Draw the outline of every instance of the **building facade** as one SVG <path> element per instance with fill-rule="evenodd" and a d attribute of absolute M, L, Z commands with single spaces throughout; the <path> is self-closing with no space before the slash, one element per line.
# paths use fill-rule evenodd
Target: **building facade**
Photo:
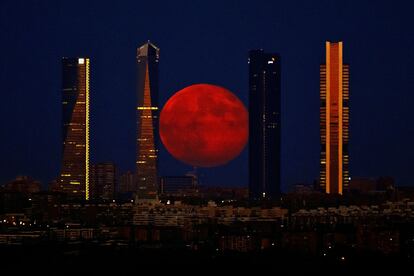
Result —
<path fill-rule="evenodd" d="M 280 192 L 280 165 L 281 143 L 281 60 L 278 54 L 270 53 L 266 53 L 262 50 L 253 50 L 249 52 L 249 196 L 251 200 L 266 199 L 278 199 Z"/>
<path fill-rule="evenodd" d="M 160 178 L 160 182 L 159 191 L 160 194 L 193 194 L 196 192 L 197 186 L 197 179 L 195 176 L 191 176 L 185 175 L 187 176 L 164 176 Z"/>
<path fill-rule="evenodd" d="M 137 199 L 154 199 L 157 197 L 158 177 L 157 169 L 158 167 L 158 147 L 159 143 L 158 132 L 158 122 L 159 118 L 158 101 L 158 75 L 159 49 L 153 44 L 148 42 L 137 49 L 137 108 L 136 112 L 137 116 L 137 144 L 136 165 Z"/>
<path fill-rule="evenodd" d="M 349 170 L 349 153 L 348 149 L 349 135 L 349 65 L 343 64 L 343 42 L 332 42 L 326 41 L 326 63 L 320 66 L 320 135 L 321 143 L 320 166 L 320 186 L 326 193 L 335 194 L 341 194 L 348 189 L 350 179 Z"/>
<path fill-rule="evenodd" d="M 112 163 L 99 163 L 91 166 L 90 173 L 90 198 L 93 199 L 107 201 L 114 199 L 115 195 L 116 179 L 116 166 Z"/>
<path fill-rule="evenodd" d="M 130 171 L 128 171 L 120 175 L 119 181 L 119 185 L 118 192 L 121 193 L 132 193 L 137 191 L 136 185 L 137 185 L 136 181 L 135 180 L 135 174 Z"/>
<path fill-rule="evenodd" d="M 66 192 L 71 196 L 88 200 L 89 198 L 89 99 L 90 87 L 89 83 L 90 77 L 90 58 L 62 58 L 62 157 L 61 170 L 57 185 L 60 191 Z"/>
<path fill-rule="evenodd" d="M 26 195 L 28 195 L 39 192 L 41 189 L 41 183 L 28 176 L 17 176 L 15 179 L 7 183 L 6 183 L 4 187 L 5 191 L 22 193 Z"/>

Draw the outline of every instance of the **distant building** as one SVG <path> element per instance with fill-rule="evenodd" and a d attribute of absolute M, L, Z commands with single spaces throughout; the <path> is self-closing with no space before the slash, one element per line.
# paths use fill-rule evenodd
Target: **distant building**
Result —
<path fill-rule="evenodd" d="M 91 166 L 90 177 L 90 198 L 93 199 L 106 200 L 110 200 L 114 199 L 115 190 L 116 184 L 116 166 L 112 163 L 100 163 Z"/>
<path fill-rule="evenodd" d="M 156 199 L 157 195 L 158 173 L 157 166 L 158 168 L 158 120 L 159 116 L 158 103 L 158 73 L 159 49 L 153 44 L 148 42 L 137 49 L 137 104 L 136 108 L 137 122 L 137 144 L 136 167 L 137 185 L 138 189 L 137 194 L 138 199 Z"/>
<path fill-rule="evenodd" d="M 61 182 L 57 180 L 59 179 L 53 179 L 53 180 L 49 182 L 48 187 L 48 191 L 51 192 L 60 192 L 62 191 L 60 183 Z"/>
<path fill-rule="evenodd" d="M 55 216 L 59 216 L 56 206 L 60 204 L 65 203 L 67 194 L 60 192 L 47 192 L 43 191 L 41 192 L 35 193 L 31 195 L 30 202 L 31 204 L 30 213 L 33 219 L 40 223 L 51 220 L 51 218 Z"/>
<path fill-rule="evenodd" d="M 199 193 L 200 197 L 207 199 L 214 200 L 244 200 L 248 198 L 249 196 L 249 189 L 244 187 L 209 187 L 203 186 L 205 187 L 199 187 Z"/>
<path fill-rule="evenodd" d="M 41 189 L 41 185 L 39 181 L 34 180 L 31 178 L 27 176 L 19 176 L 13 180 L 9 182 L 5 185 L 5 191 L 22 193 L 26 195 L 30 195 L 30 194 L 39 192 Z"/>
<path fill-rule="evenodd" d="M 29 200 L 28 202 L 29 195 L 24 194 L 20 192 L 7 191 L 3 191 L 0 195 L 0 214 L 7 213 L 23 213 L 28 206 L 29 208 Z"/>
<path fill-rule="evenodd" d="M 58 182 L 59 190 L 67 193 L 71 196 L 88 200 L 89 198 L 89 112 L 90 68 L 90 62 L 89 58 L 62 58 L 62 157 L 61 170 Z"/>
<path fill-rule="evenodd" d="M 377 179 L 377 184 L 376 189 L 380 191 L 393 190 L 394 190 L 395 186 L 395 181 L 393 177 L 387 176 L 382 176 Z"/>
<path fill-rule="evenodd" d="M 343 42 L 332 43 L 328 41 L 326 44 L 326 63 L 320 66 L 320 134 L 321 142 L 320 165 L 320 183 L 321 187 L 326 193 L 337 194 L 343 194 L 344 190 L 348 189 L 350 177 L 349 172 L 349 153 L 348 149 L 349 135 L 349 65 L 343 64 Z"/>
<path fill-rule="evenodd" d="M 129 171 L 127 171 L 127 172 L 121 175 L 119 179 L 119 185 L 118 192 L 121 193 L 133 193 L 137 191 L 137 188 L 135 178 L 135 174 Z"/>
<path fill-rule="evenodd" d="M 350 181 L 349 186 L 349 190 L 352 192 L 367 193 L 377 191 L 390 191 L 394 190 L 394 179 L 391 177 L 367 178 L 369 177 L 353 177 Z"/>
<path fill-rule="evenodd" d="M 314 186 L 313 184 L 309 184 L 297 183 L 299 184 L 295 184 L 293 188 L 293 192 L 296 193 L 304 194 L 311 193 L 315 191 Z"/>
<path fill-rule="evenodd" d="M 197 188 L 197 180 L 195 177 L 191 176 L 165 176 L 160 178 L 160 189 L 159 187 L 160 194 L 188 194 L 195 193 Z"/>
<path fill-rule="evenodd" d="M 251 200 L 264 199 L 275 199 L 279 197 L 280 193 L 280 165 L 281 143 L 281 63 L 279 54 L 270 53 L 266 53 L 262 50 L 253 50 L 249 52 L 249 195 Z"/>
<path fill-rule="evenodd" d="M 376 179 L 372 178 L 353 177 L 350 181 L 348 189 L 352 192 L 367 193 L 376 191 L 377 183 Z"/>

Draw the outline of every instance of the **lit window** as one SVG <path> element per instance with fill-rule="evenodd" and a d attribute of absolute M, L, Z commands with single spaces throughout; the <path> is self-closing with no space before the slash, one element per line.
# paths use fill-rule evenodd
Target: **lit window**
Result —
<path fill-rule="evenodd" d="M 78 64 L 84 64 L 84 58 L 79 58 L 78 60 Z"/>
<path fill-rule="evenodd" d="M 158 107 L 146 107 L 141 106 L 137 107 L 137 110 L 158 110 Z"/>

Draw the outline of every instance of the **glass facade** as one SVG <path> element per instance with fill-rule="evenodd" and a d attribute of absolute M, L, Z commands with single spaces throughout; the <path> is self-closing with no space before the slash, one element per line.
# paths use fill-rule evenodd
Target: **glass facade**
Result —
<path fill-rule="evenodd" d="M 321 143 L 320 166 L 320 186 L 326 193 L 341 194 L 348 188 L 350 179 L 349 172 L 349 153 L 348 149 L 349 135 L 349 65 L 343 64 L 343 42 L 338 42 L 334 43 L 330 42 L 326 42 L 326 64 L 320 65 L 320 98 L 321 102 L 320 111 L 320 133 Z"/>
<path fill-rule="evenodd" d="M 80 198 L 89 199 L 89 78 L 90 62 L 89 58 L 62 58 L 62 156 L 61 171 L 58 182 L 59 190 Z"/>
<path fill-rule="evenodd" d="M 157 197 L 158 183 L 158 176 L 157 172 L 158 164 L 158 147 L 159 143 L 158 132 L 158 121 L 159 117 L 158 102 L 158 76 L 159 48 L 149 42 L 137 49 L 137 107 L 136 111 L 137 117 L 137 144 L 136 167 L 137 195 L 138 199 L 154 199 Z"/>
<path fill-rule="evenodd" d="M 249 196 L 251 200 L 266 199 L 275 199 L 279 197 L 280 193 L 280 165 L 281 143 L 281 62 L 279 54 L 266 53 L 262 50 L 253 50 L 249 52 Z"/>

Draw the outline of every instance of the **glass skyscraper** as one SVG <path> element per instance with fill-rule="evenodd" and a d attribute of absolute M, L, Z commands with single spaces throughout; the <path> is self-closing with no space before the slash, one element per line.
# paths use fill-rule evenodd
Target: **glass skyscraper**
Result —
<path fill-rule="evenodd" d="M 62 58 L 62 155 L 61 172 L 57 183 L 58 189 L 72 196 L 89 200 L 89 90 L 90 88 L 89 83 L 90 59 L 82 57 L 80 58 Z"/>
<path fill-rule="evenodd" d="M 137 143 L 136 166 L 137 196 L 138 199 L 157 199 L 158 177 L 157 171 L 158 165 L 158 147 L 159 143 L 158 132 L 159 119 L 158 100 L 158 75 L 159 49 L 149 41 L 137 49 L 137 104 L 136 108 L 137 120 Z"/>
<path fill-rule="evenodd" d="M 341 194 L 348 188 L 350 178 L 349 171 L 349 154 L 348 150 L 349 134 L 349 65 L 343 64 L 343 42 L 337 42 L 335 43 L 327 41 L 325 46 L 326 48 L 326 63 L 320 66 L 320 99 L 321 103 L 320 110 L 320 131 L 321 143 L 320 166 L 320 186 L 326 193 Z"/>
<path fill-rule="evenodd" d="M 262 50 L 253 50 L 249 52 L 249 196 L 251 200 L 268 199 L 277 199 L 280 194 L 280 166 L 281 144 L 281 62 L 279 54 L 270 53 L 266 53 Z"/>

